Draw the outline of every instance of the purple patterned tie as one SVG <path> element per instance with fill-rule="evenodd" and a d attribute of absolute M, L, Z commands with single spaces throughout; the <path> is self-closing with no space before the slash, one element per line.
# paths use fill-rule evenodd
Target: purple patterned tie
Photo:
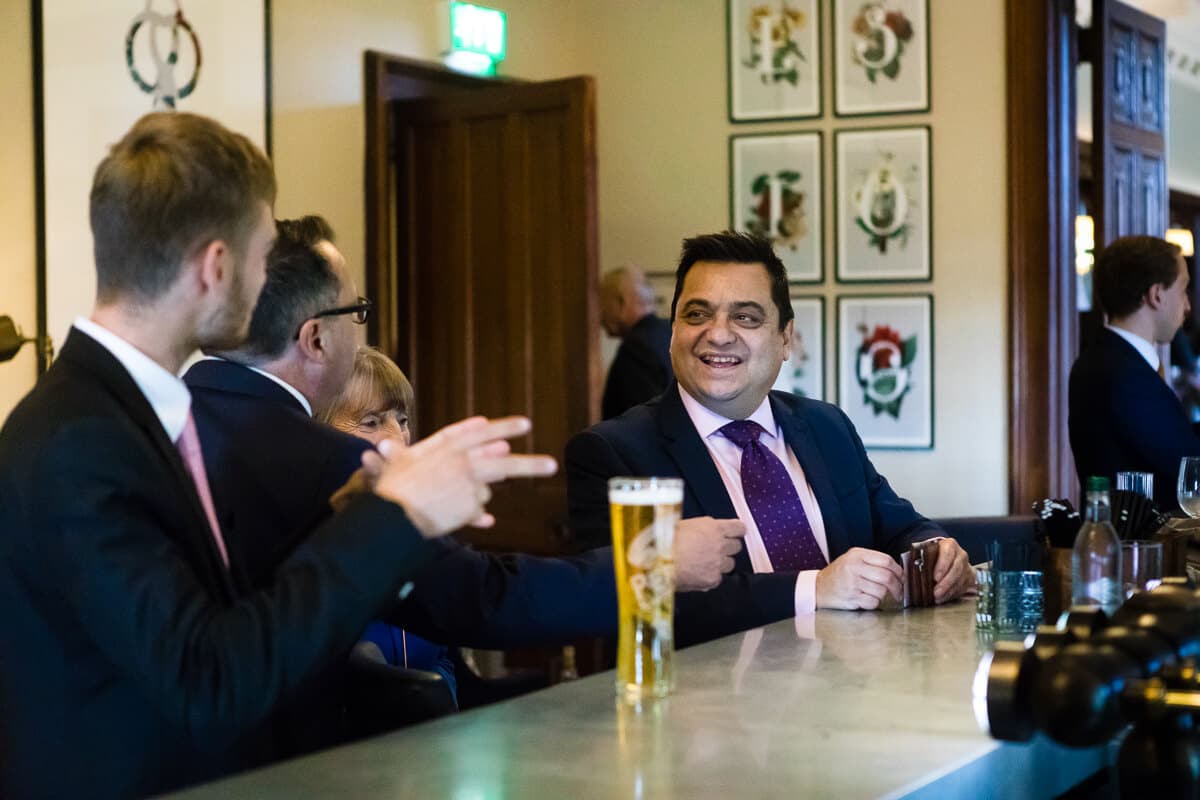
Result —
<path fill-rule="evenodd" d="M 723 426 L 719 432 L 742 449 L 741 478 L 745 499 L 757 526 L 773 568 L 777 571 L 804 571 L 824 568 L 828 562 L 819 547 L 790 475 L 782 462 L 758 440 L 763 428 L 752 420 L 739 420 Z"/>

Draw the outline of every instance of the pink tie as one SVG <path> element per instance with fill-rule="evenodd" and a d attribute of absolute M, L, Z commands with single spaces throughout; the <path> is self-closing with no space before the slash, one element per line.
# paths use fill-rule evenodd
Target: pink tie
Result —
<path fill-rule="evenodd" d="M 204 464 L 201 448 L 193 417 L 189 408 L 185 426 L 176 445 L 193 479 L 195 486 L 208 520 L 212 534 L 223 561 L 228 569 L 229 560 L 216 515 Z"/>

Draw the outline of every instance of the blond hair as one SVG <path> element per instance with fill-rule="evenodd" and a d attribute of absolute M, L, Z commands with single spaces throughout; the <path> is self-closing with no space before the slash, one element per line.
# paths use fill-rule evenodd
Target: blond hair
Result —
<path fill-rule="evenodd" d="M 412 385 L 399 367 L 387 356 L 375 348 L 360 346 L 356 352 L 352 373 L 343 390 L 321 417 L 321 421 L 331 425 L 339 418 L 357 420 L 369 413 L 384 410 L 396 409 L 409 418 L 409 431 L 413 430 L 414 404 L 414 391 Z"/>

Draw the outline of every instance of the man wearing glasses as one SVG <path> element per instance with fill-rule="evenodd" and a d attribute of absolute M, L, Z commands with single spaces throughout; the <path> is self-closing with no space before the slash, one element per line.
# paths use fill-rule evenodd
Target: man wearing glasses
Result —
<path fill-rule="evenodd" d="M 353 323 L 365 320 L 371 304 L 358 298 L 328 225 L 317 216 L 278 223 L 278 238 L 268 258 L 267 277 L 242 347 L 195 363 L 183 378 L 191 390 L 216 506 L 254 586 L 269 584 L 273 570 L 331 513 L 329 498 L 357 468 L 368 443 L 311 419 L 327 408 L 352 372 L 355 350 Z M 569 642 L 581 637 L 616 634 L 616 602 L 611 551 L 601 550 L 570 559 L 486 555 L 448 543 L 395 608 L 382 610 L 387 621 L 434 641 L 455 645 L 496 648 Z M 741 583 L 721 584 L 721 572 L 732 568 L 732 554 L 740 549 L 742 526 L 735 521 L 692 520 L 680 527 L 675 563 L 683 634 L 694 624 L 693 641 L 759 625 L 784 615 L 740 600 Z M 719 615 L 688 614 L 699 589 L 730 598 Z"/>

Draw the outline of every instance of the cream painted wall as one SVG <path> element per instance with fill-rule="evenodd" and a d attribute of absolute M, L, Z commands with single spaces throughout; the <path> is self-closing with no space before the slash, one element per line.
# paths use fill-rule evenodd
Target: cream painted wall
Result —
<path fill-rule="evenodd" d="M 726 119 L 725 0 L 612 0 L 576 3 L 581 41 L 579 69 L 597 77 L 598 108 L 600 249 L 603 269 L 632 260 L 656 269 L 673 267 L 682 237 L 728 227 L 728 136 L 733 133 L 820 129 L 825 133 L 825 209 L 832 209 L 832 130 L 841 128 L 930 123 L 933 128 L 934 281 L 896 286 L 896 291 L 933 292 L 935 299 L 935 448 L 930 451 L 873 451 L 870 457 L 895 487 L 929 515 L 1001 514 L 1007 511 L 1006 401 L 1006 251 L 1003 10 L 1002 0 L 931 0 L 932 59 L 932 113 L 880 118 L 835 120 L 830 113 L 832 76 L 825 68 L 825 119 L 814 121 L 733 125 Z M 827 296 L 827 386 L 835 387 L 835 299 L 840 290 L 832 279 L 833 213 L 826 213 L 826 284 L 813 290 Z M 829 21 L 825 20 L 825 65 L 831 63 Z M 848 291 L 866 293 L 879 289 L 863 284 Z"/>
<path fill-rule="evenodd" d="M 0 239 L 4 244 L 0 257 L 0 314 L 10 315 L 28 336 L 36 331 L 36 301 L 35 270 L 36 248 L 34 180 L 30 2 L 5 2 L 0 4 L 0 52 L 5 54 L 6 68 L 0 72 L 0 105 L 4 110 L 4 124 L 0 126 L 0 184 L 6 188 L 0 194 Z M 36 373 L 36 358 L 33 344 L 26 344 L 14 360 L 0 364 L 0 423 L 4 420 L 15 404 L 32 387 Z"/>
<path fill-rule="evenodd" d="M 492 0 L 509 14 L 510 43 L 506 74 L 536 80 L 591 73 L 597 80 L 601 268 L 632 260 L 652 268 L 671 268 L 683 237 L 728 226 L 728 136 L 735 132 L 819 129 L 825 131 L 826 175 L 831 175 L 833 128 L 926 122 L 933 125 L 934 281 L 900 287 L 905 291 L 933 291 L 935 298 L 935 449 L 922 452 L 874 452 L 871 457 L 899 490 L 930 515 L 1004 513 L 1007 500 L 1005 396 L 1005 198 L 1003 3 L 999 0 L 931 0 L 933 113 L 880 119 L 732 125 L 726 118 L 725 0 Z M 276 212 L 283 217 L 318 211 L 333 222 L 354 274 L 363 282 L 363 238 L 361 63 L 364 48 L 431 60 L 437 52 L 436 0 L 273 0 L 274 156 L 281 189 Z M 0 81 L 0 99 L 17 120 L 0 131 L 0 167 L 10 186 L 32 186 L 28 40 L 28 4 L 7 3 L 1 16 L 10 69 Z M 31 192 L 0 195 L 0 229 L 13 243 L 0 267 L 6 309 L 30 329 L 33 324 L 33 200 Z M 0 366 L 0 415 L 32 384 L 32 354 L 25 351 L 17 362 Z M 836 287 L 831 278 L 819 290 L 827 296 L 827 356 L 832 354 Z M 836 386 L 833 358 L 828 358 L 827 386 Z M 826 242 L 832 242 L 833 214 L 827 214 Z M 830 73 L 827 68 L 825 108 L 829 108 Z M 826 209 L 833 199 L 826 179 Z"/>

